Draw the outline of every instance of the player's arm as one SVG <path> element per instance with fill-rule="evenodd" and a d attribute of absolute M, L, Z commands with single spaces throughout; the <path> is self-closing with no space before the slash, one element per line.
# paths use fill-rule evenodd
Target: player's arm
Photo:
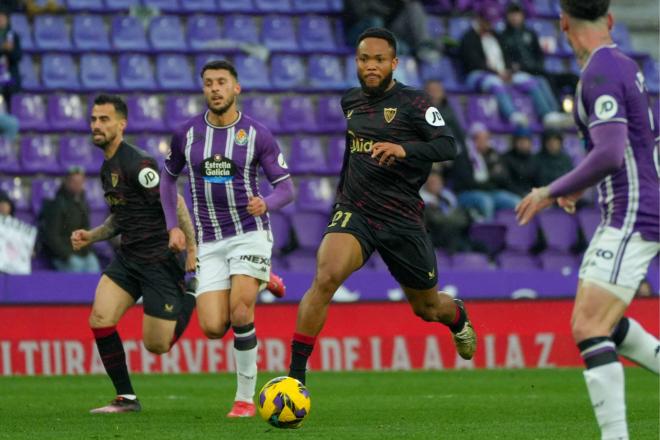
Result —
<path fill-rule="evenodd" d="M 181 195 L 177 195 L 177 215 L 178 223 L 185 237 L 187 254 L 186 261 L 186 272 L 192 272 L 195 270 L 196 262 L 196 255 L 197 249 L 196 244 L 196 240 L 191 218 L 184 199 Z"/>
<path fill-rule="evenodd" d="M 170 146 L 170 151 L 167 157 L 160 176 L 160 199 L 164 214 L 166 225 L 169 235 L 169 248 L 176 252 L 179 252 L 185 249 L 186 236 L 180 225 L 177 209 L 178 197 L 176 182 L 179 174 L 185 165 L 185 156 L 182 148 L 183 146 L 181 134 L 175 131 Z"/>
<path fill-rule="evenodd" d="M 91 230 L 76 230 L 72 232 L 71 239 L 72 248 L 77 251 L 96 242 L 107 240 L 119 234 L 119 229 L 115 222 L 114 214 L 110 214 L 102 224 Z"/>

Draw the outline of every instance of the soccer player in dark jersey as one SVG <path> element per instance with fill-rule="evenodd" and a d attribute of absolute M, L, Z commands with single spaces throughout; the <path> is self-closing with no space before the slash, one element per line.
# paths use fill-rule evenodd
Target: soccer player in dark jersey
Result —
<path fill-rule="evenodd" d="M 177 255 L 168 248 L 169 240 L 159 196 L 159 174 L 157 162 L 148 154 L 123 140 L 123 132 L 127 124 L 127 107 L 119 96 L 99 95 L 95 100 L 91 115 L 92 142 L 98 147 L 103 149 L 105 158 L 101 171 L 101 179 L 106 201 L 109 205 L 111 214 L 103 224 L 91 230 L 76 230 L 71 235 L 72 247 L 76 250 L 121 233 L 121 244 L 116 256 L 105 270 L 98 284 L 89 321 L 102 362 L 116 389 L 116 397 L 109 405 L 90 411 L 94 413 L 110 413 L 140 411 L 141 406 L 134 392 L 128 372 L 125 353 L 116 325 L 128 309 L 142 296 L 144 305 L 143 342 L 146 349 L 155 354 L 167 353 L 186 328 L 195 304 L 194 296 L 185 293 L 184 268 Z M 176 212 L 180 225 L 185 233 L 188 253 L 185 268 L 194 272 L 196 251 L 192 225 L 184 200 L 179 196 Z"/>
<path fill-rule="evenodd" d="M 567 36 L 582 69 L 576 92 L 574 118 L 588 151 L 587 156 L 575 169 L 545 187 L 534 189 L 518 206 L 518 219 L 523 224 L 528 223 L 536 213 L 558 201 L 560 206 L 570 212 L 575 211 L 575 202 L 584 190 L 593 185 L 597 186 L 602 219 L 583 258 L 572 318 L 572 334 L 586 366 L 584 376 L 603 439 L 628 439 L 624 392 L 624 371 L 616 352 L 658 374 L 660 345 L 658 339 L 647 332 L 634 319 L 622 317 L 640 282 L 644 279 L 649 263 L 658 254 L 660 227 L 658 126 L 650 107 L 644 77 L 636 63 L 617 48 L 609 34 L 614 20 L 608 12 L 610 0 L 562 0 L 560 26 Z"/>
<path fill-rule="evenodd" d="M 423 202 L 418 192 L 429 175 L 433 163 L 454 159 L 457 150 L 453 138 L 446 133 L 442 116 L 423 91 L 406 86 L 393 80 L 393 72 L 397 65 L 395 36 L 385 29 L 371 28 L 359 36 L 356 57 L 358 78 L 362 86 L 345 92 L 341 104 L 348 124 L 345 152 L 334 212 L 318 251 L 316 274 L 312 284 L 299 305 L 297 324 L 292 344 L 292 356 L 289 375 L 305 383 L 306 363 L 325 321 L 329 304 L 335 292 L 350 274 L 362 267 L 374 251 L 378 251 L 394 278 L 399 282 L 415 314 L 426 321 L 439 322 L 451 328 L 459 356 L 470 360 L 476 349 L 476 334 L 467 316 L 463 302 L 437 290 L 436 256 L 423 224 Z"/>

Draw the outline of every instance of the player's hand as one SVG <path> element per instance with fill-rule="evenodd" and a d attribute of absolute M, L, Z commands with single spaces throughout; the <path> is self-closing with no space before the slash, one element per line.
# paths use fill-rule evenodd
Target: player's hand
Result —
<path fill-rule="evenodd" d="M 519 224 L 524 225 L 530 222 L 535 215 L 542 210 L 550 206 L 554 203 L 554 198 L 550 197 L 548 187 L 542 187 L 540 188 L 534 188 L 516 207 L 516 216 Z"/>
<path fill-rule="evenodd" d="M 570 214 L 574 214 L 576 210 L 576 205 L 577 201 L 582 197 L 583 191 L 579 191 L 572 194 L 566 196 L 558 197 L 557 200 L 558 205 L 566 212 Z"/>
<path fill-rule="evenodd" d="M 187 252 L 185 264 L 185 271 L 194 273 L 196 270 L 197 255 L 196 254 L 196 247 L 194 246 L 187 249 Z"/>
<path fill-rule="evenodd" d="M 267 206 L 263 198 L 254 196 L 250 196 L 249 201 L 247 206 L 247 210 L 250 215 L 257 216 L 261 216 L 267 212 Z"/>
<path fill-rule="evenodd" d="M 378 142 L 373 145 L 371 157 L 379 160 L 379 165 L 384 165 L 389 166 L 393 164 L 396 159 L 402 159 L 406 157 L 406 153 L 403 147 L 400 145 L 387 142 Z"/>
<path fill-rule="evenodd" d="M 70 237 L 73 250 L 76 251 L 80 250 L 85 247 L 91 244 L 91 233 L 87 230 L 80 229 L 72 232 L 71 237 Z"/>
<path fill-rule="evenodd" d="M 186 246 L 186 242 L 185 235 L 179 227 L 174 227 L 169 232 L 169 239 L 168 248 L 177 253 L 178 253 L 184 250 Z"/>

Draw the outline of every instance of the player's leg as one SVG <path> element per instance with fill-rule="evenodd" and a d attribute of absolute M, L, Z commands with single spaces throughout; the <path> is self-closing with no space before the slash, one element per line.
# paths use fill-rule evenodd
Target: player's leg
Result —
<path fill-rule="evenodd" d="M 221 339 L 226 333 L 230 327 L 229 306 L 230 281 L 229 274 L 229 266 L 226 256 L 226 244 L 221 240 L 208 243 L 201 243 L 198 247 L 197 288 L 195 292 L 197 300 L 197 310 L 199 325 L 206 336 L 210 339 Z"/>
<path fill-rule="evenodd" d="M 617 324 L 611 336 L 612 340 L 616 345 L 617 352 L 621 355 L 654 373 L 658 375 L 660 368 L 660 342 L 657 337 L 653 336 L 644 329 L 639 322 L 632 318 L 624 316 Z"/>

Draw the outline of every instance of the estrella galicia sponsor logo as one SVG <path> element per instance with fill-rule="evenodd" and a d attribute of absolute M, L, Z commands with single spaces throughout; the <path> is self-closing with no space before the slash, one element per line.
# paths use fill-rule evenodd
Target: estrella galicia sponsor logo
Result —
<path fill-rule="evenodd" d="M 596 257 L 602 258 L 608 260 L 612 259 L 614 256 L 613 252 L 610 251 L 605 249 L 597 249 L 595 253 Z"/>
<path fill-rule="evenodd" d="M 352 130 L 348 130 L 348 134 L 350 138 L 350 144 L 349 146 L 351 154 L 360 153 L 370 154 L 372 149 L 375 142 L 374 140 L 362 138 L 355 134 Z"/>
<path fill-rule="evenodd" d="M 201 164 L 201 174 L 204 180 L 213 183 L 226 183 L 232 181 L 236 172 L 236 167 L 233 161 L 227 158 L 222 157 L 220 154 L 216 154 L 204 160 Z"/>
<path fill-rule="evenodd" d="M 266 267 L 270 266 L 271 262 L 270 258 L 260 256 L 252 255 L 243 255 L 238 258 L 242 261 L 247 261 L 255 264 L 262 265 L 266 266 Z"/>

